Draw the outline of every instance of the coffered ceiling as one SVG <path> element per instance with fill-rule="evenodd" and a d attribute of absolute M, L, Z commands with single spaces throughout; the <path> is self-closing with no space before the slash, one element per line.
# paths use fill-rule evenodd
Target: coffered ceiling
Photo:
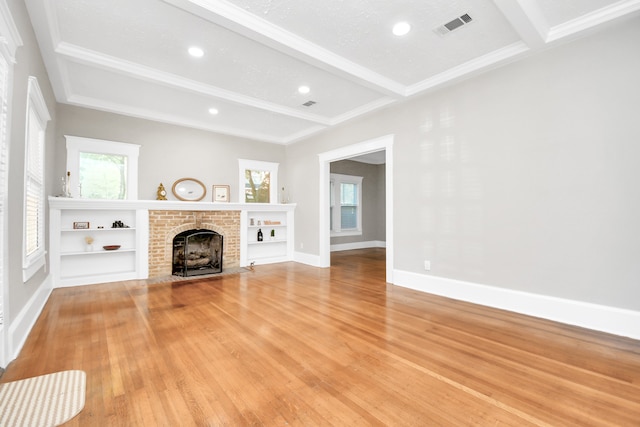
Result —
<path fill-rule="evenodd" d="M 292 143 L 350 119 L 544 49 L 640 14 L 640 0 L 199 0 L 25 0 L 58 102 L 280 144 Z M 393 35 L 392 28 L 399 21 L 410 23 L 411 30 L 404 36 Z M 195 58 L 188 53 L 190 47 L 199 47 L 204 55 Z M 443 25 L 452 22 L 460 27 L 450 32 Z M 308 86 L 308 93 L 299 93 L 299 86 Z"/>

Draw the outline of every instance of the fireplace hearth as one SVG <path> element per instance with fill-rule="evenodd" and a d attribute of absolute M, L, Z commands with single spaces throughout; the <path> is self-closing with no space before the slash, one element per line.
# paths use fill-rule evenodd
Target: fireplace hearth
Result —
<path fill-rule="evenodd" d="M 197 229 L 195 230 L 187 230 L 176 235 L 173 240 L 172 274 L 179 276 L 192 276 L 218 273 L 222 272 L 223 246 L 223 235 L 210 230 L 205 230 Z"/>

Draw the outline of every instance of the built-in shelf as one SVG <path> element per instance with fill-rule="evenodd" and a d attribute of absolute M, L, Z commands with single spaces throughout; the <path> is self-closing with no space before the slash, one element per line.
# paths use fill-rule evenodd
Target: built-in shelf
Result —
<path fill-rule="evenodd" d="M 95 249 L 91 251 L 66 252 L 60 254 L 61 257 L 72 256 L 85 256 L 100 255 L 108 253 L 135 252 L 137 250 L 133 248 L 125 249 L 121 248 L 116 250 Z"/>
<path fill-rule="evenodd" d="M 241 213 L 241 246 L 247 249 L 241 252 L 241 266 L 265 264 L 293 260 L 293 230 L 295 205 L 291 204 L 272 205 L 262 204 L 256 204 Z M 259 242 L 257 236 L 259 230 L 262 230 L 263 240 Z M 271 230 L 275 231 L 275 238 L 271 239 Z"/>
<path fill-rule="evenodd" d="M 250 242 L 248 242 L 248 245 L 261 245 L 277 243 L 285 243 L 288 241 L 285 239 L 277 239 L 273 240 L 271 239 L 267 239 L 269 240 Z"/>
<path fill-rule="evenodd" d="M 55 287 L 60 287 L 145 278 L 148 276 L 148 210 L 102 200 L 70 199 L 50 197 L 49 201 L 50 211 L 50 258 Z M 90 228 L 73 228 L 75 223 L 88 223 Z M 121 245 L 121 249 L 105 250 L 102 246 Z M 112 227 L 114 221 L 121 221 L 126 227 Z M 87 248 L 87 238 L 92 238 L 92 250 Z"/>
<path fill-rule="evenodd" d="M 133 227 L 125 227 L 121 228 L 100 228 L 78 229 L 71 229 L 65 228 L 61 229 L 62 232 L 83 233 L 87 233 L 88 231 L 93 232 L 106 232 L 129 231 L 134 230 L 137 228 Z"/>

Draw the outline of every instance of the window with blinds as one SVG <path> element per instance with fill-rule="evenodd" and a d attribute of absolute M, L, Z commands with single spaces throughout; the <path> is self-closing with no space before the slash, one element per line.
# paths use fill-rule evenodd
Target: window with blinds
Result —
<path fill-rule="evenodd" d="M 0 244 L 2 244 L 2 255 L 0 255 L 0 326 L 4 324 L 3 319 L 3 311 L 2 290 L 4 283 L 4 258 L 8 248 L 8 244 L 4 235 L 5 231 L 5 213 L 7 201 L 7 184 L 8 162 L 8 135 L 7 131 L 8 113 L 8 96 L 9 66 L 7 60 L 0 54 Z"/>
<path fill-rule="evenodd" d="M 44 177 L 45 145 L 44 147 L 46 125 L 50 117 L 36 78 L 29 77 L 26 124 L 25 159 L 24 226 L 24 249 L 23 278 L 25 282 L 39 269 L 44 265 L 45 250 L 44 246 L 45 226 L 45 181 Z"/>
<path fill-rule="evenodd" d="M 27 124 L 27 150 L 26 173 L 25 210 L 25 243 L 26 255 L 28 256 L 36 252 L 43 245 L 44 201 L 44 131 L 35 112 L 30 109 Z"/>

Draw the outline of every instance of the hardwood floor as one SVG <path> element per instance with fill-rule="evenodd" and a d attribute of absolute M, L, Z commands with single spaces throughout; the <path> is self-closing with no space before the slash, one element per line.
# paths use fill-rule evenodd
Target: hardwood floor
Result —
<path fill-rule="evenodd" d="M 330 270 L 289 263 L 256 267 L 255 271 L 213 278 L 147 285 L 145 281 L 131 281 L 54 290 L 20 355 L 6 370 L 2 383 L 71 368 L 87 372 L 87 395 L 84 410 L 66 425 L 73 426 L 309 425 L 524 426 L 529 425 L 640 426 L 640 342 L 429 295 L 384 283 L 384 249 L 335 252 Z"/>

